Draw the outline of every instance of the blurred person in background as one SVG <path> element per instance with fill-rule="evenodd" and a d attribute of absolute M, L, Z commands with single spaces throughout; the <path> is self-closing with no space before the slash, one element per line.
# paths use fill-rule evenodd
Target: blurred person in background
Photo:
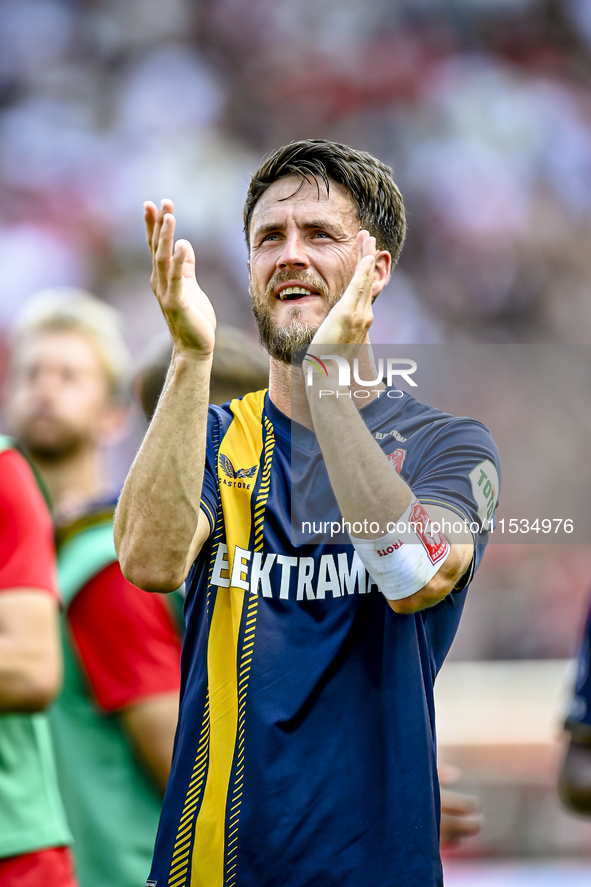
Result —
<path fill-rule="evenodd" d="M 26 305 L 16 332 L 8 375 L 7 419 L 41 474 L 53 499 L 58 558 L 59 585 L 63 599 L 62 634 L 64 665 L 64 686 L 50 712 L 60 785 L 72 834 L 81 887 L 136 887 L 145 880 L 149 867 L 161 802 L 168 775 L 177 718 L 180 671 L 180 639 L 167 598 L 144 594 L 124 579 L 118 565 L 112 539 L 112 517 L 116 498 L 110 486 L 105 455 L 106 444 L 124 428 L 127 410 L 125 393 L 129 375 L 129 358 L 119 330 L 117 313 L 85 292 L 59 290 L 39 295 Z"/>
<path fill-rule="evenodd" d="M 48 721 L 43 711 L 59 690 L 61 671 L 58 618 L 59 600 L 55 570 L 55 556 L 51 518 L 31 468 L 10 439 L 0 435 L 0 887 L 39 887 L 45 885 L 77 887 L 70 850 L 71 837 L 59 794 Z"/>
<path fill-rule="evenodd" d="M 220 405 L 235 398 L 240 398 L 250 391 L 266 387 L 268 380 L 269 365 L 268 359 L 253 343 L 247 334 L 237 328 L 226 325 L 221 325 L 217 328 L 210 383 L 209 403 Z M 172 355 L 172 342 L 168 334 L 152 343 L 147 357 L 137 374 L 134 387 L 147 421 L 151 420 L 164 386 Z"/>
<path fill-rule="evenodd" d="M 569 712 L 565 722 L 565 730 L 568 735 L 568 742 L 564 758 L 560 769 L 558 786 L 561 799 L 568 808 L 578 813 L 591 815 L 591 609 L 587 616 L 583 638 L 578 657 L 576 682 Z"/>
<path fill-rule="evenodd" d="M 466 838 L 478 835 L 482 827 L 482 818 L 479 800 L 476 796 L 466 794 L 447 787 L 458 782 L 461 777 L 461 772 L 458 768 L 438 761 L 438 773 L 440 784 L 441 806 L 440 837 L 440 845 L 442 850 L 450 850 L 458 846 L 459 842 Z"/>

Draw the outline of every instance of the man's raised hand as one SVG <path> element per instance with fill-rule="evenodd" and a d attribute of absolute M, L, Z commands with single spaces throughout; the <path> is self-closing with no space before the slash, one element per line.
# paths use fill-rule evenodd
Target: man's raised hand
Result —
<path fill-rule="evenodd" d="M 367 336 L 373 320 L 372 304 L 374 296 L 374 283 L 376 279 L 376 261 L 378 257 L 375 238 L 371 236 L 368 231 L 362 229 L 357 236 L 358 260 L 354 274 L 342 297 L 332 308 L 318 330 L 310 347 L 327 344 L 338 345 L 362 344 L 367 340 Z M 383 257 L 387 253 L 381 252 L 378 256 Z M 378 276 L 383 272 L 380 267 Z"/>
<path fill-rule="evenodd" d="M 174 346 L 177 351 L 191 352 L 196 356 L 210 357 L 214 346 L 216 321 L 214 309 L 206 295 L 198 285 L 195 272 L 195 256 L 191 244 L 185 240 L 174 241 L 175 221 L 172 201 L 166 199 L 161 202 L 159 209 L 151 200 L 143 204 L 147 238 L 152 256 L 152 269 L 151 284 L 170 330 Z"/>

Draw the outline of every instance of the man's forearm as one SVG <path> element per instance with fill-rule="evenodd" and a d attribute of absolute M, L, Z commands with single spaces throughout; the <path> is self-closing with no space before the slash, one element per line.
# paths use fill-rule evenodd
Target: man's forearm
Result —
<path fill-rule="evenodd" d="M 58 691 L 61 678 L 61 659 L 59 641 L 57 601 L 44 591 L 32 588 L 3 589 L 0 595 L 0 713 L 33 712 L 42 710 L 49 704 Z"/>
<path fill-rule="evenodd" d="M 167 693 L 141 700 L 120 712 L 120 717 L 137 756 L 160 793 L 164 794 L 170 770 L 175 733 L 178 717 L 178 692 Z"/>
<path fill-rule="evenodd" d="M 347 396 L 348 389 L 335 387 L 333 395 L 319 399 L 320 385 L 331 386 L 324 380 L 307 388 L 312 419 L 334 493 L 345 521 L 360 528 L 354 530 L 356 537 L 374 540 L 383 538 L 403 515 L 411 501 L 412 493 L 410 488 L 394 470 L 367 428 L 352 398 Z M 468 567 L 472 557 L 473 545 L 470 533 L 466 532 L 448 534 L 449 552 L 438 569 L 427 564 L 427 570 L 414 571 L 412 578 L 415 585 L 403 598 L 400 592 L 401 582 L 406 589 L 406 572 L 398 577 L 397 586 L 390 588 L 385 584 L 383 589 L 393 610 L 403 613 L 413 612 L 435 604 L 449 593 Z M 354 541 L 367 568 L 371 570 Z M 417 584 L 422 575 L 425 584 Z"/>
<path fill-rule="evenodd" d="M 158 407 L 123 488 L 115 519 L 115 542 L 123 573 L 134 584 L 151 591 L 171 591 L 182 583 L 203 541 L 196 537 L 199 520 L 201 490 L 204 470 L 211 357 L 175 353 Z"/>
<path fill-rule="evenodd" d="M 372 437 L 354 403 L 345 389 L 335 388 L 335 394 L 320 399 L 319 392 L 321 385 L 317 383 L 309 389 L 309 401 L 314 430 L 319 442 L 332 486 L 344 519 L 351 523 L 378 523 L 379 529 L 375 532 L 360 532 L 356 535 L 378 538 L 385 534 L 387 524 L 400 518 L 410 502 L 411 494 L 410 488 L 392 469 L 380 447 Z"/>

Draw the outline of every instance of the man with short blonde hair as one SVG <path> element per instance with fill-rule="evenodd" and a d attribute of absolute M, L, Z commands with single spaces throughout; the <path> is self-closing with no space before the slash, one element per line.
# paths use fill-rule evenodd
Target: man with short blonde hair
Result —
<path fill-rule="evenodd" d="M 130 362 L 115 311 L 88 293 L 55 291 L 41 295 L 26 306 L 19 324 L 9 370 L 7 414 L 18 437 L 40 471 L 53 498 L 60 588 L 64 603 L 62 622 L 64 686 L 50 713 L 61 790 L 72 832 L 81 887 L 95 887 L 99 884 L 136 887 L 147 875 L 168 770 L 177 718 L 180 677 L 180 638 L 174 615 L 166 599 L 143 594 L 122 577 L 113 544 L 112 522 L 115 499 L 108 474 L 106 447 L 124 427 Z"/>

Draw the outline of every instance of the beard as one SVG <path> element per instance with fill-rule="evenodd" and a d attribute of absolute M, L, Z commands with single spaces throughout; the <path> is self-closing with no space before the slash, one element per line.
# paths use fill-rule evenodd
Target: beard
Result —
<path fill-rule="evenodd" d="M 300 319 L 302 312 L 300 305 L 293 305 L 288 312 L 289 324 L 282 326 L 277 325 L 272 315 L 270 307 L 276 298 L 275 287 L 280 283 L 290 280 L 299 280 L 313 285 L 327 307 L 327 313 L 339 300 L 342 294 L 332 295 L 325 283 L 320 280 L 311 280 L 304 276 L 290 271 L 283 271 L 274 276 L 267 286 L 264 296 L 251 284 L 250 291 L 253 313 L 258 326 L 260 343 L 267 351 L 271 357 L 283 363 L 300 365 L 320 325 L 303 323 Z"/>
<path fill-rule="evenodd" d="M 302 362 L 306 350 L 311 343 L 318 329 L 318 325 L 312 324 L 304 324 L 298 319 L 302 311 L 296 305 L 290 310 L 289 315 L 292 320 L 288 326 L 277 326 L 273 320 L 267 306 L 258 306 L 253 303 L 253 311 L 259 330 L 259 341 L 271 357 L 285 364 L 298 363 Z"/>
<path fill-rule="evenodd" d="M 67 459 L 81 450 L 86 442 L 86 437 L 66 424 L 55 421 L 49 427 L 39 428 L 33 423 L 22 425 L 18 430 L 18 438 L 23 447 L 35 462 L 50 464 L 55 464 Z"/>

